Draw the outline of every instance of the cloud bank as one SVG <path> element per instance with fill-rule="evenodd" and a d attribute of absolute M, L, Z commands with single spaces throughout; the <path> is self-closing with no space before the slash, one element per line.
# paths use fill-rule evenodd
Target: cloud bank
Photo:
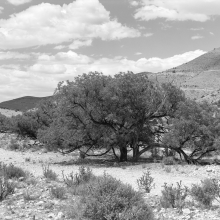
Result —
<path fill-rule="evenodd" d="M 208 20 L 213 16 L 220 15 L 220 1 L 218 0 L 162 0 L 139 0 L 138 5 L 136 0 L 132 2 L 133 6 L 139 5 L 134 16 L 136 19 L 149 21 L 150 20 L 154 20 L 158 18 L 163 18 L 170 21 L 183 21 L 190 20 L 200 22 L 204 22 Z"/>
<path fill-rule="evenodd" d="M 0 66 L 0 100 L 2 101 L 30 94 L 30 95 L 41 96 L 51 95 L 56 87 L 58 82 L 65 80 L 73 80 L 75 76 L 92 71 L 97 71 L 105 73 L 103 74 L 113 75 L 119 72 L 133 71 L 135 73 L 147 71 L 148 72 L 158 72 L 180 65 L 193 59 L 205 53 L 204 51 L 200 50 L 192 51 L 162 59 L 157 57 L 147 59 L 143 57 L 136 60 L 132 60 L 120 57 L 95 59 L 86 55 L 78 54 L 75 52 L 70 50 L 67 52 L 59 52 L 54 55 L 42 54 L 28 54 L 36 62 L 27 66 L 23 66 L 22 70 L 19 65 L 8 65 Z M 22 54 L 10 54 L 2 52 L 0 57 L 11 57 L 19 59 L 21 58 L 25 59 L 27 57 L 22 57 Z"/>
<path fill-rule="evenodd" d="M 79 41 L 89 45 L 92 39 L 99 38 L 105 41 L 112 40 L 117 40 L 127 38 L 139 37 L 141 33 L 137 30 L 123 25 L 116 20 L 111 20 L 110 14 L 98 0 L 77 0 L 67 5 L 65 3 L 63 6 L 50 4 L 51 3 L 42 3 L 38 5 L 32 6 L 25 10 L 19 13 L 11 15 L 10 19 L 0 19 L 0 48 L 5 50 L 10 49 L 24 48 L 52 44 L 61 44 L 64 42 L 69 42 L 72 46 L 69 47 L 78 47 L 84 45 Z M 15 0 L 9 0 L 15 3 Z M 16 2 L 25 2 L 25 0 Z"/>
<path fill-rule="evenodd" d="M 11 4 L 16 5 L 16 6 L 28 3 L 32 1 L 33 0 L 6 0 Z"/>

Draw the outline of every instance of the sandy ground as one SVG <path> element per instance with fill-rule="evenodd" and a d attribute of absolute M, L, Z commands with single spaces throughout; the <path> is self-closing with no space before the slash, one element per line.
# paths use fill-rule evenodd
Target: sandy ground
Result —
<path fill-rule="evenodd" d="M 137 181 L 143 174 L 145 172 L 149 170 L 151 174 L 154 179 L 155 187 L 150 194 L 155 195 L 160 195 L 163 186 L 165 182 L 169 184 L 176 184 L 176 182 L 182 181 L 183 185 L 190 186 L 194 183 L 198 183 L 198 182 L 206 177 L 206 176 L 211 174 L 203 171 L 203 167 L 199 167 L 186 165 L 179 165 L 165 166 L 159 163 L 141 163 L 143 164 L 130 165 L 122 164 L 124 165 L 119 167 L 117 164 L 111 164 L 114 166 L 108 166 L 105 164 L 91 164 L 89 165 L 95 175 L 100 175 L 105 172 L 120 180 L 125 183 L 131 184 L 134 189 L 138 189 Z M 49 152 L 44 152 L 43 150 L 39 150 L 34 152 L 30 151 L 25 152 L 15 151 L 11 151 L 0 147 L 0 161 L 7 164 L 11 163 L 17 166 L 21 167 L 30 172 L 35 176 L 39 177 L 43 175 L 42 164 L 49 164 L 50 168 L 58 174 L 62 180 L 62 172 L 68 175 L 70 172 L 76 173 L 80 165 L 72 164 L 70 163 L 77 160 L 76 154 L 68 155 L 63 155 L 59 153 Z M 72 165 L 62 165 L 68 163 Z M 204 175 L 200 173 L 202 171 Z"/>

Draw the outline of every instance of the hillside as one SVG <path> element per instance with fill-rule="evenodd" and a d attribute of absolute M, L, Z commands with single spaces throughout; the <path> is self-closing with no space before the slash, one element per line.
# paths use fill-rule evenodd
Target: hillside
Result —
<path fill-rule="evenodd" d="M 189 62 L 173 68 L 166 71 L 155 74 L 150 74 L 148 75 L 150 79 L 157 79 L 158 82 L 172 82 L 182 89 L 188 97 L 199 101 L 206 100 L 210 102 L 215 102 L 220 100 L 220 48 L 217 48 Z"/>
<path fill-rule="evenodd" d="M 0 108 L 4 109 L 8 109 L 18 111 L 24 111 L 35 108 L 37 104 L 38 103 L 42 100 L 50 98 L 51 97 L 40 97 L 26 96 L 24 97 L 23 97 L 7 101 L 3 102 L 0 103 Z"/>

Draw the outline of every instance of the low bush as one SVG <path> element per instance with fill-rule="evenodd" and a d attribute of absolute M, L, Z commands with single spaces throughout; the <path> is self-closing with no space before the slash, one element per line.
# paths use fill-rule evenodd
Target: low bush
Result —
<path fill-rule="evenodd" d="M 53 197 L 59 199 L 65 199 L 66 197 L 66 189 L 64 187 L 58 186 L 53 186 L 52 188 L 51 186 L 50 192 L 52 196 Z"/>
<path fill-rule="evenodd" d="M 7 177 L 7 179 L 11 179 L 15 178 L 18 179 L 22 177 L 25 179 L 27 177 L 28 173 L 21 168 L 13 165 L 13 164 L 8 165 L 2 164 L 1 163 L 2 169 L 4 169 L 5 174 Z"/>
<path fill-rule="evenodd" d="M 181 180 L 179 183 L 178 181 L 176 187 L 173 186 L 173 184 L 168 186 L 166 183 L 164 184 L 162 192 L 162 195 L 160 199 L 160 203 L 163 208 L 176 208 L 180 210 L 185 206 L 185 200 L 188 195 L 189 195 L 189 191 L 187 187 L 182 185 Z"/>
<path fill-rule="evenodd" d="M 104 176 L 98 177 L 91 180 L 85 185 L 84 190 L 78 202 L 71 205 L 67 207 L 67 213 L 70 218 L 77 219 L 103 220 L 105 219 L 124 220 L 150 220 L 154 219 L 153 214 L 150 207 L 146 204 L 142 197 L 140 193 L 134 191 L 131 186 L 124 184 L 112 177 L 108 175 L 104 174 Z"/>
<path fill-rule="evenodd" d="M 8 149 L 13 150 L 19 150 L 20 149 L 20 145 L 18 143 L 16 139 L 11 139 L 10 142 L 9 146 L 8 144 Z"/>
<path fill-rule="evenodd" d="M 151 175 L 150 171 L 146 171 L 148 172 L 144 172 L 144 173 L 137 181 L 137 183 L 140 189 L 143 189 L 145 192 L 150 193 L 151 189 L 156 185 L 153 184 L 154 180 L 152 176 Z"/>
<path fill-rule="evenodd" d="M 4 200 L 8 195 L 13 194 L 15 189 L 15 185 L 13 181 L 8 180 L 7 178 L 1 177 L 0 178 L 0 201 Z"/>
<path fill-rule="evenodd" d="M 35 194 L 32 190 L 31 192 L 28 188 L 23 194 L 23 197 L 25 201 L 32 201 L 38 199 L 40 196 L 40 194 Z"/>
<path fill-rule="evenodd" d="M 43 173 L 43 175 L 46 179 L 56 181 L 58 179 L 58 175 L 52 170 L 50 169 L 49 165 L 42 165 Z"/>
<path fill-rule="evenodd" d="M 8 177 L 6 170 L 6 165 L 5 165 L 1 163 L 0 164 L 0 201 L 4 200 L 7 196 L 14 193 L 15 188 L 15 184 L 12 180 L 11 181 Z"/>
<path fill-rule="evenodd" d="M 211 206 L 213 201 L 218 197 L 219 197 L 220 191 L 219 182 L 215 179 L 210 179 L 208 178 L 202 181 L 201 180 L 201 184 L 193 184 L 193 185 L 190 192 L 191 196 L 200 204 L 208 208 L 209 207 Z"/>
<path fill-rule="evenodd" d="M 64 173 L 62 173 L 63 177 L 63 180 L 65 184 L 69 187 L 73 187 L 81 185 L 81 184 L 89 182 L 93 177 L 94 179 L 94 176 L 91 169 L 88 167 L 80 166 L 79 169 L 78 173 L 75 174 L 71 173 L 68 175 L 64 175 Z"/>

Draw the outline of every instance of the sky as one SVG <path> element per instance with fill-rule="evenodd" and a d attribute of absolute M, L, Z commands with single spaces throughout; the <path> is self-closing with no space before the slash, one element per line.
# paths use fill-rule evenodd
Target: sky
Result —
<path fill-rule="evenodd" d="M 141 72 L 152 72 L 156 73 L 182 64 L 220 46 L 220 0 L 0 0 L 0 102 L 24 96 L 35 96 L 40 97 L 52 95 L 59 81 L 72 80 L 77 75 L 94 71 L 112 75 L 122 72 L 132 71 L 136 73 Z"/>

